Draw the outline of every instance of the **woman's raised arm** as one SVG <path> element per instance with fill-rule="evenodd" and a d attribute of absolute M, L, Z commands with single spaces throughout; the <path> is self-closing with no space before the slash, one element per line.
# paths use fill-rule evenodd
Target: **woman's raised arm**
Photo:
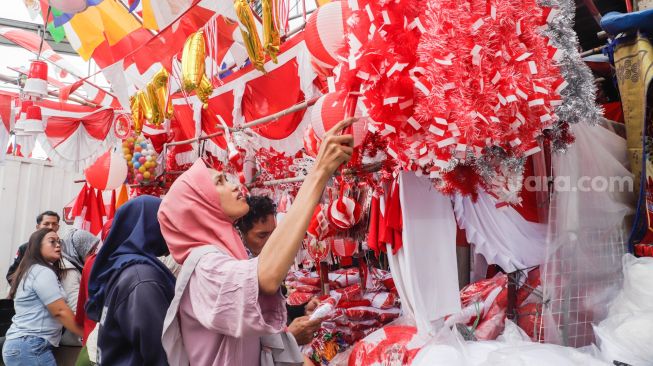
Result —
<path fill-rule="evenodd" d="M 354 117 L 339 123 L 326 133 L 318 154 L 315 165 L 304 181 L 294 202 L 282 221 L 273 232 L 258 257 L 258 272 L 259 288 L 262 293 L 273 294 L 277 292 L 288 271 L 293 263 L 309 224 L 315 208 L 329 179 L 340 166 L 350 160 L 353 152 L 353 135 L 340 135 L 341 131 L 356 121 Z"/>

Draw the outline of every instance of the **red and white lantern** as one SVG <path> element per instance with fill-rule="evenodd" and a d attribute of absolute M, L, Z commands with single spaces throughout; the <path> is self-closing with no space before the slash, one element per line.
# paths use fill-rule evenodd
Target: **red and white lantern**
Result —
<path fill-rule="evenodd" d="M 327 69 L 331 69 L 340 63 L 337 59 L 337 52 L 344 44 L 344 40 L 345 22 L 350 13 L 350 11 L 346 4 L 341 1 L 334 1 L 324 5 L 318 9 L 308 18 L 305 30 L 305 39 L 306 45 L 313 58 L 314 62 L 319 66 Z"/>
<path fill-rule="evenodd" d="M 78 13 L 85 10 L 88 7 L 87 0 L 49 0 L 49 2 L 52 7 L 65 13 L 72 14 Z"/>
<path fill-rule="evenodd" d="M 47 96 L 48 74 L 48 66 L 44 61 L 36 60 L 31 62 L 28 77 L 23 88 L 23 92 L 28 99 L 33 100 L 39 100 Z"/>
<path fill-rule="evenodd" d="M 45 132 L 45 130 L 40 106 L 35 106 L 31 104 L 23 104 L 24 112 L 21 111 L 20 117 L 15 126 L 15 130 L 17 135 L 32 135 Z"/>
<path fill-rule="evenodd" d="M 311 115 L 311 123 L 316 136 L 321 140 L 327 132 L 338 123 L 345 119 L 346 111 L 346 103 L 347 99 L 344 93 L 339 93 L 335 92 L 326 94 L 319 98 L 312 108 Z M 361 112 L 358 108 L 353 116 L 360 118 L 357 122 L 352 125 L 352 130 L 354 138 L 354 147 L 358 146 L 362 143 L 367 131 L 367 118 L 361 116 Z"/>
<path fill-rule="evenodd" d="M 328 211 L 329 220 L 337 227 L 344 230 L 352 228 L 355 225 L 360 221 L 362 214 L 361 205 L 348 196 L 342 196 L 335 201 L 329 206 Z"/>
<path fill-rule="evenodd" d="M 85 176 L 88 183 L 94 188 L 101 190 L 111 190 L 116 189 L 124 183 L 127 177 L 128 171 L 128 167 L 126 161 L 120 153 L 111 151 L 114 149 L 108 151 L 101 156 L 89 167 L 85 170 Z"/>

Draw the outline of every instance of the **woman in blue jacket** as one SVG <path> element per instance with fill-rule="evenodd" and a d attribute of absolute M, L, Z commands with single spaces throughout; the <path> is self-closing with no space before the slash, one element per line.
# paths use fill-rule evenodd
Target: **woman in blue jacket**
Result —
<path fill-rule="evenodd" d="M 167 310 L 174 295 L 175 278 L 170 271 L 157 257 L 168 254 L 168 249 L 160 230 L 157 214 L 161 200 L 151 196 L 140 196 L 125 203 L 116 213 L 110 233 L 99 251 L 91 272 L 88 289 L 89 299 L 85 308 L 89 318 L 99 322 L 98 343 L 98 364 L 115 366 L 126 365 L 146 365 L 150 366 L 167 365 L 167 359 L 161 343 L 163 323 Z"/>

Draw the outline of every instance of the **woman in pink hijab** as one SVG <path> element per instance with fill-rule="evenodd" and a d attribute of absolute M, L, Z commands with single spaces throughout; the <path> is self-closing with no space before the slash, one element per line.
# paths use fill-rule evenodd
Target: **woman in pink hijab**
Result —
<path fill-rule="evenodd" d="M 279 337 L 286 323 L 286 308 L 279 288 L 292 264 L 306 232 L 313 212 L 328 181 L 339 166 L 349 161 L 353 150 L 353 139 L 351 135 L 340 135 L 341 131 L 356 120 L 350 119 L 338 124 L 326 134 L 313 169 L 306 177 L 291 208 L 273 233 L 258 258 L 249 259 L 240 237 L 233 225 L 234 221 L 246 214 L 249 208 L 239 187 L 228 183 L 222 173 L 206 167 L 203 161 L 199 160 L 175 182 L 163 200 L 158 215 L 162 232 L 174 259 L 183 266 L 176 285 L 176 295 L 167 313 L 162 339 L 171 366 L 185 365 L 218 366 L 265 366 L 275 364 L 291 365 L 302 364 L 303 357 L 292 349 L 297 348 L 292 337 Z"/>

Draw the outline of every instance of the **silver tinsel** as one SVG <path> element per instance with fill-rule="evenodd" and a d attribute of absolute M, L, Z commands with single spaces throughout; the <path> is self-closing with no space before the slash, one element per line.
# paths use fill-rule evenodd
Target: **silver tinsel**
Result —
<path fill-rule="evenodd" d="M 540 6 L 551 7 L 558 10 L 544 31 L 544 35 L 550 38 L 552 45 L 562 51 L 562 57 L 559 63 L 561 73 L 568 85 L 561 93 L 563 102 L 555 111 L 560 120 L 572 124 L 583 122 L 591 124 L 596 124 L 604 111 L 595 103 L 596 93 L 596 88 L 593 75 L 590 69 L 581 59 L 577 35 L 573 28 L 576 8 L 574 0 L 540 0 Z"/>

